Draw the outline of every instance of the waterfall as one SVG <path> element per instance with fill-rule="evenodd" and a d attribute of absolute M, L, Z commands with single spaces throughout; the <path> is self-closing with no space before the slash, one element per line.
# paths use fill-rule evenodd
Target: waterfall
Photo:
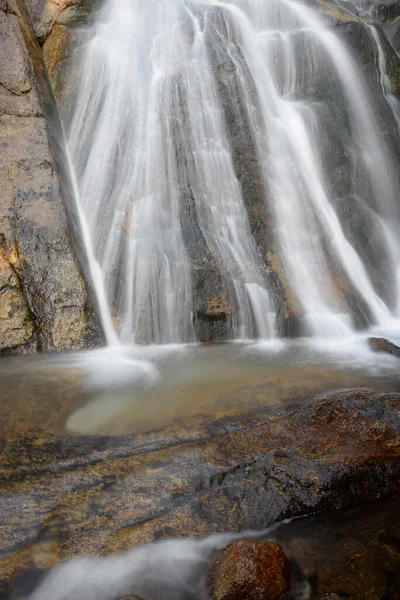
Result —
<path fill-rule="evenodd" d="M 392 152 L 378 122 L 369 85 L 350 50 L 314 10 L 295 0 L 107 0 L 90 34 L 81 61 L 80 78 L 68 131 L 68 144 L 77 179 L 78 196 L 118 335 L 123 344 L 141 341 L 159 343 L 190 342 L 200 338 L 197 322 L 202 287 L 222 306 L 228 339 L 283 336 L 283 321 L 296 320 L 300 334 L 315 336 L 344 336 L 358 328 L 390 323 L 398 313 L 400 292 L 399 183 Z M 395 118 L 399 116 L 399 103 L 392 94 L 377 30 L 370 28 L 378 53 L 382 93 Z M 249 187 L 239 161 L 244 147 L 254 149 L 254 176 Z M 254 209 L 253 189 L 261 190 L 261 200 Z"/>

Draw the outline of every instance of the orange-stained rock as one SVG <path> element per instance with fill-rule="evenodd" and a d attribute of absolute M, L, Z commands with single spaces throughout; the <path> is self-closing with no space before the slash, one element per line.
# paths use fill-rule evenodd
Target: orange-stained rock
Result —
<path fill-rule="evenodd" d="M 290 589 L 290 564 L 280 545 L 275 542 L 245 540 L 232 543 L 218 553 L 212 566 L 209 578 L 209 586 L 213 600 L 278 600 Z"/>

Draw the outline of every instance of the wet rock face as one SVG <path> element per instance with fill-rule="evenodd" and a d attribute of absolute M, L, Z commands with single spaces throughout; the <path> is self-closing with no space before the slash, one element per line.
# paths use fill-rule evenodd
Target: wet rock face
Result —
<path fill-rule="evenodd" d="M 360 67 L 371 87 L 373 91 L 379 95 L 381 93 L 380 84 L 380 76 L 378 68 L 378 64 L 377 49 L 371 38 L 371 34 L 366 25 L 361 21 L 339 22 L 335 26 L 336 31 L 346 42 L 351 49 Z M 393 94 L 400 94 L 400 78 L 399 73 L 400 59 L 382 29 L 378 27 L 378 31 L 380 38 L 385 58 L 387 72 L 391 85 Z"/>
<path fill-rule="evenodd" d="M 24 322 L 26 310 L 42 334 L 22 337 L 37 340 L 40 348 L 81 347 L 87 330 L 85 288 L 72 255 L 59 203 L 59 174 L 49 148 L 47 124 L 33 67 L 32 54 L 22 36 L 15 1 L 0 0 L 0 111 L 4 132 L 0 141 L 0 170 L 10 173 L 0 199 L 0 232 L 5 235 L 8 255 L 15 247 L 20 257 L 14 271 L 19 280 L 20 300 L 12 305 L 22 307 L 19 322 Z M 242 188 L 251 230 L 257 245 L 262 276 L 275 300 L 278 336 L 295 337 L 303 334 L 303 311 L 291 289 L 274 235 L 274 222 L 268 206 L 269 191 L 261 176 L 256 151 L 238 89 L 234 70 L 228 58 L 213 57 L 217 83 L 224 112 L 236 175 Z M 338 85 L 329 85 L 329 76 L 322 72 L 310 80 L 305 79 L 299 92 L 301 99 L 316 101 L 321 106 L 332 102 L 331 91 L 335 90 L 336 113 L 320 115 L 330 132 L 324 138 L 321 153 L 327 188 L 336 201 L 336 209 L 344 230 L 362 256 L 374 287 L 389 305 L 393 304 L 394 292 L 390 277 L 381 275 L 386 271 L 392 273 L 392 266 L 381 246 L 380 232 L 368 211 L 368 202 L 373 203 L 373 195 L 363 172 L 355 172 L 349 153 L 337 133 L 338 128 L 346 130 Z M 91 19 L 102 0 L 27 0 L 25 4 L 37 39 L 40 44 L 45 67 L 60 108 L 67 110 L 78 74 L 71 61 L 82 39 L 77 35 L 75 26 Z M 202 341 L 222 341 L 227 339 L 235 307 L 220 268 L 211 261 L 209 249 L 194 225 L 189 232 L 183 232 L 191 264 L 193 288 L 196 301 L 194 321 L 197 338 Z M 394 125 L 383 100 L 376 47 L 362 18 L 352 14 L 332 1 L 308 0 L 351 49 L 368 80 L 373 93 L 379 125 L 400 164 L 400 153 L 393 143 Z M 368 324 L 368 310 L 330 255 L 333 287 L 344 312 L 355 314 L 355 326 L 362 328 Z M 382 31 L 381 39 L 393 92 L 400 92 L 400 59 Z M 351 193 L 355 177 L 359 183 L 360 199 Z M 42 316 L 40 305 L 46 298 L 48 308 Z M 20 131 L 13 139 L 7 139 L 11 130 Z M 43 224 L 43 214 L 51 220 Z M 43 261 L 48 261 L 47 269 L 42 269 Z M 53 217 L 59 220 L 53 229 Z"/>
<path fill-rule="evenodd" d="M 357 598 L 362 598 L 366 600 L 375 600 L 384 598 L 387 587 L 387 575 L 383 570 L 379 574 L 379 570 L 375 571 L 371 570 L 368 558 L 368 551 L 366 547 L 358 541 L 351 538 L 347 538 L 333 556 L 330 568 L 325 571 L 322 575 L 324 580 L 319 584 L 323 587 L 333 588 L 345 592 L 346 597 Z"/>
<path fill-rule="evenodd" d="M 238 541 L 231 544 L 218 552 L 211 569 L 209 577 L 209 586 L 213 600 L 278 600 L 290 589 L 290 564 L 281 547 L 276 542 L 260 541 Z"/>
<path fill-rule="evenodd" d="M 84 347 L 87 343 L 91 327 L 91 312 L 84 283 L 70 243 L 67 220 L 60 188 L 60 182 L 48 132 L 51 124 L 42 107 L 52 102 L 45 85 L 41 86 L 38 76 L 42 69 L 36 38 L 29 39 L 29 25 L 20 11 L 18 2 L 8 2 L 7 12 L 0 9 L 0 176 L 2 184 L 0 194 L 0 352 L 43 350 Z"/>

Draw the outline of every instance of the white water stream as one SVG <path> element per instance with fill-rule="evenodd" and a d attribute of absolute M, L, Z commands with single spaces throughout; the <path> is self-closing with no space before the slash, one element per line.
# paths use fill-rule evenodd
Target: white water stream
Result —
<path fill-rule="evenodd" d="M 98 18 L 84 52 L 77 98 L 69 128 L 68 143 L 77 178 L 78 196 L 91 240 L 89 245 L 102 272 L 100 301 L 105 291 L 114 320 L 102 318 L 109 339 L 115 337 L 114 327 L 124 344 L 142 340 L 160 343 L 196 341 L 197 288 L 193 277 L 203 267 L 193 263 L 193 232 L 198 232 L 206 250 L 202 262 L 211 261 L 222 277 L 230 338 L 271 337 L 279 336 L 281 297 L 277 297 L 270 272 L 258 240 L 254 236 L 247 210 L 249 196 L 243 189 L 234 158 L 234 142 L 220 91 L 220 81 L 230 69 L 235 83 L 229 91 L 248 125 L 256 154 L 265 203 L 265 214 L 270 215 L 269 231 L 290 291 L 285 291 L 294 301 L 304 334 L 314 336 L 348 336 L 354 329 L 361 314 L 365 325 L 385 326 L 396 317 L 400 287 L 398 264 L 400 252 L 397 205 L 399 193 L 394 160 L 376 118 L 368 85 L 348 48 L 313 10 L 293 0 L 206 0 L 107 0 Z M 364 175 L 350 177 L 351 196 L 367 204 L 378 231 L 382 283 L 373 278 L 355 234 L 344 228 L 342 209 L 347 196 L 338 188 L 327 185 L 328 173 L 324 152 L 331 135 L 323 115 L 334 121 L 336 111 L 344 111 L 347 128 L 338 122 L 337 133 L 352 170 Z M 383 91 L 394 115 L 398 114 L 398 101 L 389 91 L 384 57 L 375 29 L 371 31 L 378 48 Z M 329 88 L 322 97 L 315 90 L 323 82 Z"/>

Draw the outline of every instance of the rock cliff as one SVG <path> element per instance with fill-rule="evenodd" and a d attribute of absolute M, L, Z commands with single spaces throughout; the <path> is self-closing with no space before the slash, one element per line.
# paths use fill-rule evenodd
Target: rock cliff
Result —
<path fill-rule="evenodd" d="M 0 4 L 0 171 L 1 175 L 0 208 L 0 353 L 79 348 L 89 345 L 94 332 L 92 309 L 82 274 L 72 247 L 72 224 L 67 218 L 65 203 L 66 199 L 62 192 L 63 176 L 56 157 L 56 139 L 60 137 L 54 101 L 43 67 L 41 50 L 22 2 L 8 0 Z M 42 35 L 40 27 L 36 34 Z"/>

